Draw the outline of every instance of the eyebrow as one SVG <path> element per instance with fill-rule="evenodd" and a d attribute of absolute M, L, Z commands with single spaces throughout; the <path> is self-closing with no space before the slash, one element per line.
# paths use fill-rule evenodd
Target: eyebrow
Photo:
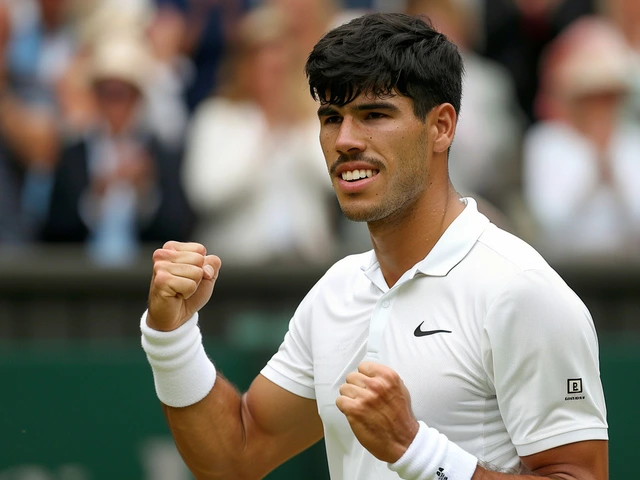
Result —
<path fill-rule="evenodd" d="M 374 101 L 376 102 L 365 103 L 354 106 L 348 107 L 350 109 L 356 111 L 384 110 L 395 112 L 399 111 L 398 107 L 392 103 L 388 102 L 380 101 Z M 320 117 L 328 116 L 332 115 L 339 114 L 335 107 L 331 106 L 324 106 L 319 108 L 317 113 L 319 118 Z"/>

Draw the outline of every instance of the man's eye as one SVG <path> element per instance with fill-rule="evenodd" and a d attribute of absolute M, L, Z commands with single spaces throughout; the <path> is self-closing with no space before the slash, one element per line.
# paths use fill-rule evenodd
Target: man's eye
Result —
<path fill-rule="evenodd" d="M 324 121 L 325 124 L 333 124 L 338 123 L 341 121 L 341 117 L 337 116 L 328 116 L 330 117 L 326 117 Z"/>
<path fill-rule="evenodd" d="M 379 119 L 385 117 L 386 115 L 382 113 L 376 112 L 369 112 L 366 118 L 369 119 Z"/>

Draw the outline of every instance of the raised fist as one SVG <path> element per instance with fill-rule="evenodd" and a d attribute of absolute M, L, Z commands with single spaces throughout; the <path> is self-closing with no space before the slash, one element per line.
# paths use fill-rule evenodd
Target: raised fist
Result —
<path fill-rule="evenodd" d="M 184 243 L 169 241 L 160 249 L 156 250 L 153 255 L 153 274 L 151 282 L 148 307 L 147 324 L 151 328 L 162 331 L 174 330 L 183 324 L 205 305 L 211 297 L 221 264 L 221 260 L 216 255 L 207 255 L 206 249 L 203 245 L 195 243 Z"/>

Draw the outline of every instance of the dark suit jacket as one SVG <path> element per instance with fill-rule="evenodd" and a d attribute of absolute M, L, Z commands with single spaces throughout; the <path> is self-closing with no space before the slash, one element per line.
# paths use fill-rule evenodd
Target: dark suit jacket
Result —
<path fill-rule="evenodd" d="M 48 216 L 42 230 L 41 237 L 44 242 L 86 242 L 90 232 L 88 227 L 83 221 L 79 212 L 79 202 L 90 184 L 89 167 L 89 143 L 84 139 L 63 148 L 56 171 Z M 169 150 L 152 137 L 147 143 L 147 150 L 154 162 L 157 179 L 157 187 L 161 195 L 160 204 L 150 220 L 138 226 L 138 238 L 140 242 L 164 243 L 169 240 L 188 241 L 193 227 L 195 219 L 182 188 L 180 170 L 181 152 Z"/>

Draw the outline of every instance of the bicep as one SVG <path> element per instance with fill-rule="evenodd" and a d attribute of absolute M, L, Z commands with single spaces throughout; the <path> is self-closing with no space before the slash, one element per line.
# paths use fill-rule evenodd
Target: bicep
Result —
<path fill-rule="evenodd" d="M 259 454 L 264 460 L 264 466 L 267 472 L 281 464 L 298 453 L 306 449 L 318 441 L 323 437 L 323 428 L 315 400 L 302 397 L 292 393 L 269 380 L 262 375 L 258 375 L 243 398 L 242 405 L 242 413 L 247 439 L 247 449 L 256 448 L 260 450 Z"/>
<path fill-rule="evenodd" d="M 608 442 L 604 440 L 589 440 L 565 445 L 540 452 L 532 455 L 521 457 L 521 462 L 536 475 L 553 475 L 563 479 L 598 480 L 608 480 Z"/>

